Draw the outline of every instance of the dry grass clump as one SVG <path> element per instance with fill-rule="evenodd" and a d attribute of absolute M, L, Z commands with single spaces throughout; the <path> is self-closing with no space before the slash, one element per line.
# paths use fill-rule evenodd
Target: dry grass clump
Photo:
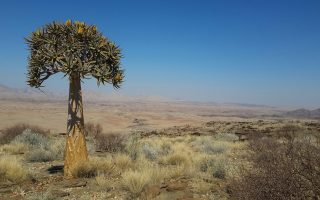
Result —
<path fill-rule="evenodd" d="M 50 151 L 46 150 L 42 148 L 38 148 L 40 149 L 34 149 L 27 153 L 26 157 L 27 161 L 32 162 L 46 162 L 55 160 L 56 156 Z"/>
<path fill-rule="evenodd" d="M 28 172 L 17 159 L 13 156 L 3 156 L 5 157 L 0 157 L 0 180 L 3 181 L 9 180 L 10 181 L 15 183 L 19 183 L 22 182 L 27 179 Z"/>
<path fill-rule="evenodd" d="M 73 175 L 76 177 L 81 178 L 88 178 L 95 177 L 98 175 L 114 175 L 119 173 L 116 168 L 116 165 L 114 161 L 111 156 L 106 156 L 108 157 L 90 157 L 88 162 L 79 162 L 76 166 L 73 171 Z"/>
<path fill-rule="evenodd" d="M 166 164 L 173 165 L 188 165 L 190 164 L 188 156 L 184 154 L 181 151 L 181 155 L 180 153 L 169 154 L 171 155 L 166 156 L 165 161 Z"/>
<path fill-rule="evenodd" d="M 126 170 L 134 168 L 134 164 L 132 160 L 129 155 L 123 154 L 116 154 L 114 157 L 114 161 L 115 165 L 120 172 L 126 171 Z"/>
<path fill-rule="evenodd" d="M 145 171 L 140 171 L 128 170 L 122 174 L 122 183 L 125 189 L 126 189 L 131 192 L 134 196 L 138 196 L 149 183 L 151 179 L 152 178 L 149 170 Z"/>
<path fill-rule="evenodd" d="M 98 174 L 97 167 L 97 166 L 90 162 L 78 162 L 75 167 L 72 171 L 72 175 L 75 177 L 80 178 L 89 178 L 94 177 Z"/>
<path fill-rule="evenodd" d="M 22 143 L 17 142 L 13 142 L 13 143 L 3 145 L 1 148 L 1 151 L 3 151 L 7 153 L 14 154 L 22 154 L 26 153 L 29 149 L 27 145 Z"/>
<path fill-rule="evenodd" d="M 107 178 L 107 176 L 103 174 L 98 174 L 95 178 L 96 183 L 102 188 L 105 188 L 106 189 L 111 187 L 114 186 L 114 181 L 111 180 Z"/>
<path fill-rule="evenodd" d="M 46 135 L 48 134 L 48 130 L 45 130 L 37 126 L 30 125 L 26 124 L 16 124 L 16 125 L 9 127 L 3 130 L 2 129 L 2 133 L 0 136 L 0 144 L 5 144 L 9 143 L 17 136 L 23 133 L 26 129 L 30 129 L 32 132 L 37 133 L 41 135 Z"/>
<path fill-rule="evenodd" d="M 115 173 L 115 164 L 111 156 L 106 156 L 108 157 L 93 157 L 89 158 L 89 162 L 96 167 L 97 173 L 98 174 L 100 174 L 111 175 Z"/>

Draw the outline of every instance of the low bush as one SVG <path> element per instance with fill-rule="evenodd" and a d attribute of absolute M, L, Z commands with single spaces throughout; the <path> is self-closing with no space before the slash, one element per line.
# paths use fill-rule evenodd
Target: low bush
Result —
<path fill-rule="evenodd" d="M 241 173 L 242 177 L 235 179 L 230 185 L 230 191 L 232 199 L 281 199 L 319 199 L 320 195 L 320 146 L 307 140 L 300 140 L 293 129 L 289 128 L 289 130 L 282 133 L 278 139 L 270 138 L 259 138 L 254 140 L 250 140 L 249 146 L 253 153 L 248 159 L 252 164 L 251 169 L 243 168 Z"/>
<path fill-rule="evenodd" d="M 220 160 L 215 160 L 217 161 L 213 163 L 212 168 L 212 173 L 213 177 L 221 179 L 225 179 L 226 175 L 226 163 L 224 161 Z"/>
<path fill-rule="evenodd" d="M 214 136 L 214 140 L 225 141 L 230 142 L 234 142 L 238 140 L 239 139 L 237 135 L 230 133 L 219 133 L 215 135 Z"/>
<path fill-rule="evenodd" d="M 48 130 L 45 130 L 37 126 L 30 125 L 26 124 L 17 124 L 2 130 L 2 134 L 0 136 L 0 144 L 5 144 L 9 143 L 17 136 L 23 133 L 26 129 L 30 129 L 32 132 L 37 133 L 41 135 L 46 135 L 48 134 Z"/>
<path fill-rule="evenodd" d="M 5 157 L 0 157 L 0 181 L 5 181 L 7 180 L 15 183 L 19 183 L 22 182 L 27 179 L 28 172 L 17 159 L 13 156 L 3 156 Z"/>
<path fill-rule="evenodd" d="M 32 162 L 45 162 L 52 161 L 56 159 L 56 155 L 51 151 L 43 149 L 44 148 L 40 148 L 38 149 L 34 149 L 27 153 L 26 157 L 27 161 Z"/>
<path fill-rule="evenodd" d="M 50 141 L 48 137 L 44 135 L 34 132 L 30 129 L 25 129 L 22 134 L 19 135 L 14 138 L 14 142 L 25 144 L 31 147 L 32 148 L 40 148 L 47 149 L 49 146 Z"/>
<path fill-rule="evenodd" d="M 141 136 L 137 133 L 130 134 L 127 138 L 125 146 L 125 152 L 130 156 L 132 160 L 137 160 L 140 154 L 140 147 L 141 145 L 139 141 L 140 137 Z"/>
<path fill-rule="evenodd" d="M 94 138 L 95 143 L 96 147 L 96 150 L 101 151 L 109 152 L 112 153 L 119 152 L 123 152 L 125 148 L 124 137 L 122 134 L 97 134 Z"/>
<path fill-rule="evenodd" d="M 39 192 L 30 196 L 25 199 L 29 200 L 54 200 L 58 199 L 51 193 L 53 192 L 47 191 L 43 192 Z"/>
<path fill-rule="evenodd" d="M 75 177 L 80 178 L 89 178 L 97 176 L 98 172 L 98 170 L 97 166 L 90 162 L 78 162 L 75 167 L 72 171 L 72 175 Z"/>
<path fill-rule="evenodd" d="M 222 141 L 221 137 L 220 135 L 220 139 L 218 139 L 211 137 L 207 136 L 207 137 L 200 138 L 195 140 L 196 141 L 191 142 L 191 145 L 195 151 L 201 151 L 207 154 L 220 154 L 225 152 L 228 150 L 228 146 L 226 145 L 227 141 Z"/>
<path fill-rule="evenodd" d="M 148 160 L 152 160 L 152 161 L 157 159 L 158 155 L 158 153 L 157 149 L 153 146 L 147 143 L 146 143 L 142 145 L 142 151 L 145 156 Z"/>
<path fill-rule="evenodd" d="M 208 154 L 220 154 L 226 152 L 228 148 L 224 143 L 218 143 L 218 142 L 211 144 L 213 143 L 207 142 L 203 144 L 203 151 Z"/>
<path fill-rule="evenodd" d="M 201 172 L 210 172 L 212 176 L 216 178 L 223 179 L 226 177 L 226 168 L 227 164 L 225 160 L 226 159 L 216 158 L 206 158 L 202 160 L 201 160 L 199 164 L 199 167 Z"/>
<path fill-rule="evenodd" d="M 52 154 L 52 155 L 55 159 L 62 160 L 64 155 L 65 145 L 66 144 L 65 139 L 57 139 L 52 141 L 51 140 L 51 144 L 49 148 L 49 149 Z"/>
<path fill-rule="evenodd" d="M 98 135 L 102 134 L 102 132 L 103 130 L 101 125 L 100 124 L 96 124 L 89 122 L 87 123 L 85 123 L 84 128 L 85 136 L 89 136 L 96 137 Z"/>

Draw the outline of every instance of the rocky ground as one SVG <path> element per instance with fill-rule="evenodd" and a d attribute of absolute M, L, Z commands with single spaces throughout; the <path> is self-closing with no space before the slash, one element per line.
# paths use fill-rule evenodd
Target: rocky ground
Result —
<path fill-rule="evenodd" d="M 0 174 L 2 177 L 0 183 L 0 199 L 141 199 L 191 199 L 229 199 L 227 184 L 235 177 L 239 176 L 238 167 L 247 165 L 245 157 L 248 153 L 246 138 L 240 141 L 240 136 L 257 133 L 264 134 L 268 137 L 275 133 L 283 127 L 292 124 L 306 132 L 320 133 L 320 123 L 316 121 L 290 120 L 271 120 L 216 121 L 209 121 L 199 126 L 185 125 L 149 131 L 137 131 L 129 135 L 123 136 L 122 140 L 123 146 L 109 151 L 104 151 L 96 148 L 97 142 L 89 134 L 88 138 L 88 147 L 90 155 L 90 162 L 100 167 L 87 166 L 80 168 L 76 179 L 66 181 L 63 177 L 63 159 L 60 154 L 63 147 L 64 135 L 57 133 L 48 136 L 52 148 L 44 151 L 58 154 L 54 158 L 43 161 L 30 159 L 34 147 L 23 147 L 20 140 L 15 139 L 8 144 L 1 145 L 0 158 L 4 158 L 0 163 Z M 13 157 L 26 173 L 15 179 L 15 172 L 6 173 L 1 165 L 10 161 Z"/>

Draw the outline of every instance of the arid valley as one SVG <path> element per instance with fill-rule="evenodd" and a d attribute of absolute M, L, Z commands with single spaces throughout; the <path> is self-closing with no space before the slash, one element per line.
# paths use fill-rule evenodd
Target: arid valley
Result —
<path fill-rule="evenodd" d="M 288 109 L 255 105 L 229 104 L 171 101 L 126 97 L 113 97 L 91 92 L 84 92 L 84 114 L 86 126 L 87 144 L 90 162 L 80 166 L 75 173 L 77 179 L 67 180 L 63 178 L 63 155 L 66 134 L 67 106 L 66 97 L 53 94 L 44 94 L 38 91 L 28 91 L 1 86 L 0 91 L 0 127 L 1 137 L 0 156 L 4 180 L 0 185 L 0 199 L 181 199 L 246 199 L 246 191 L 252 186 L 239 180 L 251 166 L 255 166 L 255 160 L 251 157 L 256 147 L 252 147 L 252 141 L 257 144 L 262 141 L 269 141 L 258 148 L 277 148 L 281 157 L 284 146 L 277 146 L 274 140 L 289 141 L 288 136 L 298 138 L 302 141 L 308 140 L 313 145 L 319 144 L 320 123 L 315 111 L 299 110 L 292 111 Z M 279 173 L 283 173 L 287 166 L 279 166 Z M 292 143 L 292 145 L 311 145 L 308 143 Z M 4 172 L 6 167 L 12 168 L 13 172 Z M 318 162 L 316 157 L 311 157 L 312 162 Z M 247 178 L 251 181 L 258 181 L 251 178 L 250 173 Z M 247 184 L 245 189 L 241 184 Z M 237 198 L 232 195 L 237 194 Z"/>

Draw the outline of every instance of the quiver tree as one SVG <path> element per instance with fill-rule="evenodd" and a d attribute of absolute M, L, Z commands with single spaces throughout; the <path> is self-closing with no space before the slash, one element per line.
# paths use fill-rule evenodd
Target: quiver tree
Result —
<path fill-rule="evenodd" d="M 69 20 L 64 24 L 55 22 L 48 24 L 32 33 L 26 40 L 28 46 L 30 51 L 28 66 L 27 83 L 32 87 L 38 88 L 43 87 L 43 82 L 52 75 L 61 72 L 68 77 L 70 82 L 69 89 L 68 114 L 67 129 L 67 139 L 65 152 L 64 173 L 65 177 L 72 177 L 72 171 L 78 162 L 85 162 L 88 158 L 85 138 L 84 133 L 84 126 L 83 109 L 81 87 L 81 79 L 93 77 L 97 80 L 98 85 L 107 83 L 112 84 L 114 88 L 119 88 L 123 80 L 123 71 L 120 66 L 121 53 L 119 47 L 102 35 L 94 25 L 88 25 L 82 22 L 73 22 Z"/>

